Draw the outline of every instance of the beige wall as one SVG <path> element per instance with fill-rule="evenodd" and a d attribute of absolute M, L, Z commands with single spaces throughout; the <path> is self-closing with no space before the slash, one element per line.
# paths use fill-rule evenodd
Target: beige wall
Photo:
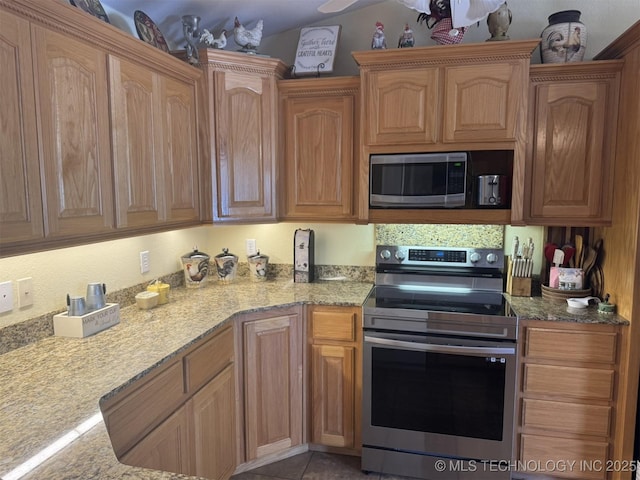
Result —
<path fill-rule="evenodd" d="M 539 38 L 542 31 L 547 24 L 549 15 L 562 10 L 575 9 L 582 11 L 581 19 L 587 28 L 588 36 L 585 60 L 591 59 L 640 18 L 640 0 L 618 0 L 612 1 L 590 0 L 535 0 L 533 1 L 512 1 L 508 3 L 513 15 L 513 22 L 508 33 L 512 39 L 530 39 Z M 334 75 L 358 75 L 358 70 L 350 52 L 370 49 L 371 40 L 377 20 L 384 24 L 388 47 L 395 47 L 406 22 L 414 31 L 417 46 L 436 45 L 430 37 L 431 32 L 422 24 L 417 24 L 418 12 L 406 7 L 395 0 L 388 0 L 381 3 L 360 9 L 354 12 L 329 18 L 316 25 L 342 25 L 341 33 L 335 60 Z M 289 65 L 294 63 L 295 55 L 300 29 L 296 28 L 278 35 L 263 38 L 260 51 L 271 56 L 279 58 Z M 481 21 L 479 26 L 473 25 L 466 31 L 463 43 L 484 42 L 490 35 L 485 21 Z M 540 55 L 536 49 L 533 56 L 533 63 L 540 63 Z"/>
<path fill-rule="evenodd" d="M 245 239 L 254 238 L 262 253 L 269 255 L 272 263 L 293 264 L 292 244 L 295 228 L 313 228 L 315 235 L 315 264 L 322 265 L 374 266 L 375 241 L 375 225 L 280 223 L 276 224 L 233 226 L 206 226 L 149 235 L 0 259 L 0 281 L 12 281 L 14 288 L 14 311 L 0 314 L 0 328 L 64 308 L 66 294 L 84 295 L 86 283 L 99 281 L 106 283 L 108 290 L 113 291 L 150 281 L 157 277 L 175 272 L 181 269 L 179 257 L 196 246 L 213 257 L 225 247 L 240 257 L 241 261 L 245 260 Z M 18 309 L 16 280 L 32 276 L 34 305 Z M 537 245 L 542 245 L 543 228 L 506 227 L 505 232 L 507 251 L 513 235 L 517 234 L 522 239 L 532 236 Z M 150 252 L 151 272 L 140 274 L 139 253 L 145 250 Z M 448 229 L 444 226 L 441 245 L 447 242 Z M 470 246 L 488 246 L 482 239 Z M 413 226 L 405 225 L 402 230 L 411 230 Z M 482 226 L 477 229 L 482 235 Z M 471 231 L 476 227 L 465 227 Z"/>

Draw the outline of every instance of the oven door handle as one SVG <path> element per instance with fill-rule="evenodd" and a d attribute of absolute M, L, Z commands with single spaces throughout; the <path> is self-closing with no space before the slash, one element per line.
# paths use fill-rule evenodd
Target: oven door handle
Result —
<path fill-rule="evenodd" d="M 515 347 L 484 347 L 468 346 L 446 345 L 420 343 L 365 336 L 364 341 L 369 343 L 393 347 L 406 348 L 414 350 L 433 352 L 454 354 L 479 355 L 515 355 Z"/>

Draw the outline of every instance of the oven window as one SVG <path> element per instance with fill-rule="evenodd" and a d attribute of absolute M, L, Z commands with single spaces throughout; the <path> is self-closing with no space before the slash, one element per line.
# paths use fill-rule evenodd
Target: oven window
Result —
<path fill-rule="evenodd" d="M 506 362 L 499 358 L 468 356 L 372 347 L 372 362 L 371 423 L 375 426 L 501 441 L 503 434 L 504 401 Z"/>
<path fill-rule="evenodd" d="M 371 189 L 373 194 L 380 195 L 405 196 L 420 196 L 443 195 L 447 194 L 447 163 L 406 163 L 404 164 L 371 164 L 371 171 L 372 184 Z"/>

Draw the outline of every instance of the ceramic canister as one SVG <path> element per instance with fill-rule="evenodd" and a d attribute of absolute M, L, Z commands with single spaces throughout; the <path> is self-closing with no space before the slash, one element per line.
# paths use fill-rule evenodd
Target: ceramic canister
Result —
<path fill-rule="evenodd" d="M 215 256 L 215 261 L 218 278 L 221 282 L 228 283 L 234 280 L 237 272 L 238 258 L 237 256 L 229 252 L 227 248 L 223 248 L 223 252 Z"/>
<path fill-rule="evenodd" d="M 256 254 L 248 257 L 249 268 L 250 276 L 251 280 L 258 281 L 263 281 L 267 279 L 267 270 L 269 258 L 267 255 L 260 254 L 259 250 Z"/>
<path fill-rule="evenodd" d="M 580 20 L 581 12 L 577 10 L 568 10 L 554 13 L 548 17 L 549 25 L 543 30 L 540 48 L 542 63 L 557 63 L 578 62 L 583 60 L 586 48 L 587 36 L 587 31 L 585 26 Z"/>
<path fill-rule="evenodd" d="M 146 290 L 151 292 L 155 292 L 159 294 L 158 300 L 158 304 L 166 304 L 168 301 L 170 286 L 169 284 L 161 282 L 160 280 L 157 280 L 147 286 Z"/>
<path fill-rule="evenodd" d="M 203 252 L 198 251 L 196 246 L 193 251 L 187 253 L 181 257 L 181 260 L 185 277 L 185 285 L 190 288 L 197 288 L 203 286 L 206 282 L 209 266 L 209 262 L 210 256 Z"/>

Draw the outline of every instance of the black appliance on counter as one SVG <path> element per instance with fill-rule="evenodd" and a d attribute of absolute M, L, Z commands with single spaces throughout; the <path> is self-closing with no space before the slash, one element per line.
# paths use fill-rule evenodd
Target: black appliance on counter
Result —
<path fill-rule="evenodd" d="M 508 463 L 514 460 L 513 444 L 516 389 L 516 364 L 517 318 L 508 314 L 508 307 L 502 294 L 504 258 L 501 249 L 450 248 L 410 246 L 378 246 L 376 252 L 376 284 L 363 306 L 364 338 L 363 377 L 362 470 L 427 479 L 510 479 Z"/>

